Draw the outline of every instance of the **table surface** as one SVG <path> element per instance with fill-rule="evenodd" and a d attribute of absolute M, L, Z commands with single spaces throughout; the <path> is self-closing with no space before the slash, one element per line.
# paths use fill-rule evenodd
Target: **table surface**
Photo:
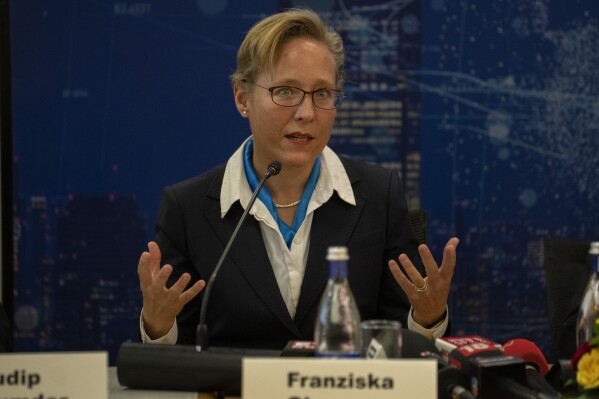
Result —
<path fill-rule="evenodd" d="M 144 390 L 132 389 L 127 388 L 120 385 L 118 379 L 116 371 L 116 367 L 109 367 L 108 372 L 108 383 L 109 399 L 189 399 L 224 399 L 208 393 L 187 392 L 179 391 Z M 225 399 L 240 399 L 237 397 L 226 397 Z"/>

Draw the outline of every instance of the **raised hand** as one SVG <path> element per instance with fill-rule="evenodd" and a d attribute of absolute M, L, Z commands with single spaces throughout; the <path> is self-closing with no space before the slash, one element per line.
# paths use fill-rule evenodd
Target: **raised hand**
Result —
<path fill-rule="evenodd" d="M 427 245 L 421 244 L 418 248 L 426 273 L 426 277 L 422 276 L 406 254 L 401 254 L 398 259 L 403 267 L 405 275 L 395 260 L 389 260 L 389 267 L 395 279 L 406 294 L 413 309 L 412 316 L 415 322 L 426 328 L 430 327 L 442 319 L 446 311 L 448 296 L 456 262 L 456 249 L 459 242 L 459 238 L 453 237 L 447 243 L 444 249 L 442 262 L 439 268 Z"/>
<path fill-rule="evenodd" d="M 161 267 L 161 252 L 156 242 L 149 242 L 147 251 L 142 253 L 138 265 L 138 273 L 143 299 L 143 308 L 142 317 L 146 334 L 152 339 L 157 339 L 167 334 L 173 325 L 177 316 L 185 305 L 203 290 L 205 286 L 205 280 L 199 280 L 186 290 L 192 276 L 185 272 L 171 287 L 165 286 L 174 268 L 168 264 Z"/>

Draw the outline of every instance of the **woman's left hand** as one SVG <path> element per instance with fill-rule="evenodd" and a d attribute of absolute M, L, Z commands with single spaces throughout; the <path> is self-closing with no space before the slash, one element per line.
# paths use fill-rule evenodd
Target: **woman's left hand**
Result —
<path fill-rule="evenodd" d="M 449 292 L 456 261 L 456 249 L 459 242 L 459 238 L 453 237 L 447 243 L 443 252 L 443 260 L 439 268 L 429 249 L 424 243 L 419 246 L 418 250 L 426 271 L 426 277 L 422 277 L 407 255 L 401 254 L 398 259 L 405 271 L 405 275 L 395 260 L 389 260 L 389 266 L 392 274 L 407 296 L 409 301 L 413 308 L 413 320 L 423 327 L 429 328 L 443 319 L 447 306 Z"/>

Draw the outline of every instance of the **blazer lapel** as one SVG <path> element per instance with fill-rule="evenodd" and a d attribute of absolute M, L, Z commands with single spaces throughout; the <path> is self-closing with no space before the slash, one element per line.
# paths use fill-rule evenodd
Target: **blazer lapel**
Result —
<path fill-rule="evenodd" d="M 300 336 L 300 332 L 290 316 L 282 297 L 263 242 L 259 225 L 253 216 L 248 215 L 243 223 L 227 256 L 229 261 L 235 264 L 259 297 L 278 319 L 291 331 L 297 336 Z M 243 212 L 241 205 L 237 202 L 233 204 L 223 220 L 220 216 L 220 202 L 216 201 L 217 206 L 211 210 L 207 211 L 206 216 L 215 233 L 226 246 Z M 214 183 L 208 194 L 215 199 L 220 199 L 220 187 L 222 183 L 222 174 L 219 181 Z"/>

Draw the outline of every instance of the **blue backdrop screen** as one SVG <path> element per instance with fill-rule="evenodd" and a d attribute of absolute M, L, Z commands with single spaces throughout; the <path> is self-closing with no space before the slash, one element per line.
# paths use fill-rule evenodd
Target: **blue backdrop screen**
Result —
<path fill-rule="evenodd" d="M 228 77 L 234 69 L 237 48 L 249 28 L 262 17 L 277 10 L 299 5 L 314 7 L 343 36 L 347 54 L 347 101 L 339 111 L 330 146 L 341 153 L 396 170 L 402 177 L 410 205 L 430 213 L 430 244 L 437 257 L 450 235 L 462 238 L 450 302 L 454 335 L 483 335 L 501 343 L 518 336 L 533 339 L 551 357 L 542 256 L 542 239 L 554 235 L 589 240 L 599 234 L 598 125 L 599 8 L 593 2 L 581 0 L 537 1 L 502 0 L 490 2 L 430 0 L 416 1 L 168 1 L 14 1 L 10 3 L 14 164 L 15 279 L 14 285 L 17 350 L 109 350 L 112 362 L 121 342 L 137 338 L 141 300 L 136 273 L 137 260 L 153 234 L 153 224 L 162 187 L 203 172 L 225 161 L 249 133 L 246 121 L 237 114 Z"/>

